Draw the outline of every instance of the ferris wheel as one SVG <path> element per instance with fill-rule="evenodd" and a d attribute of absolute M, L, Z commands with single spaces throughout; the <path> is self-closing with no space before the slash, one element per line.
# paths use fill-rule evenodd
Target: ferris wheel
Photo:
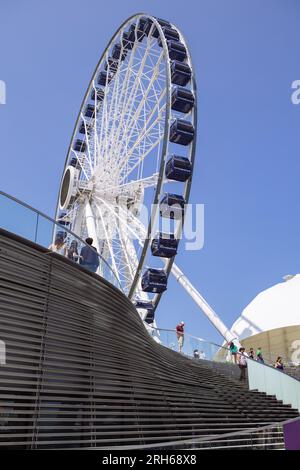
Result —
<path fill-rule="evenodd" d="M 110 265 L 116 277 L 118 285 L 136 306 L 144 322 L 153 324 L 156 309 L 163 293 L 167 288 L 168 277 L 171 271 L 228 341 L 233 336 L 211 308 L 174 263 L 178 248 L 183 226 L 185 208 L 189 198 L 195 156 L 197 121 L 197 108 L 196 85 L 190 53 L 185 40 L 180 31 L 168 21 L 144 14 L 137 14 L 125 21 L 114 35 L 100 58 L 83 100 L 74 129 L 63 172 L 56 215 L 56 219 L 82 239 L 90 237 L 103 262 Z M 105 271 L 100 261 L 97 273 L 105 277 Z"/>

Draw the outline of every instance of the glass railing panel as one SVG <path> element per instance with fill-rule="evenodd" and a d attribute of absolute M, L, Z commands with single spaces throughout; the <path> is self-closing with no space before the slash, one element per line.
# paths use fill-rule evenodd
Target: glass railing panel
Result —
<path fill-rule="evenodd" d="M 37 224 L 36 237 L 35 242 L 40 245 L 46 248 L 50 247 L 52 243 L 53 231 L 55 227 L 55 226 L 52 221 L 47 219 L 44 217 L 37 214 Z"/>
<path fill-rule="evenodd" d="M 271 395 L 275 395 L 278 400 L 282 400 L 284 404 L 289 404 L 294 408 L 300 410 L 300 381 L 293 378 L 288 375 L 273 368 L 259 363 L 260 362 L 248 360 L 248 367 L 249 389 L 256 389 Z"/>
<path fill-rule="evenodd" d="M 81 249 L 88 246 L 86 243 L 70 231 L 67 226 L 61 225 L 47 216 L 16 199 L 0 191 L 0 227 L 6 230 L 38 244 L 45 248 L 67 257 L 73 262 L 82 264 Z M 123 289 L 117 276 L 104 258 L 97 254 L 98 260 L 98 267 L 93 271 L 107 280 L 121 290 Z M 59 248 L 52 243 L 58 232 L 62 233 L 64 243 Z"/>
<path fill-rule="evenodd" d="M 0 227 L 10 232 L 14 233 L 31 241 L 35 241 L 36 234 L 37 214 L 33 212 L 29 209 L 21 205 L 16 204 L 15 201 L 11 200 L 4 196 L 0 194 Z"/>

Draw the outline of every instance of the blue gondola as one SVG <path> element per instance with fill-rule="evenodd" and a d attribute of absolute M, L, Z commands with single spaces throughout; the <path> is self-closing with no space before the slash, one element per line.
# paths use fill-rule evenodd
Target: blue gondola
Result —
<path fill-rule="evenodd" d="M 125 39 L 126 37 L 127 41 L 133 44 L 135 42 L 136 38 L 138 39 L 143 35 L 144 37 L 144 33 L 140 30 L 136 29 L 136 25 L 135 23 L 131 25 L 130 25 L 129 29 L 126 33 Z"/>
<path fill-rule="evenodd" d="M 168 40 L 179 41 L 180 39 L 179 33 L 175 29 L 171 28 L 165 26 L 165 27 L 162 28 L 163 30 L 164 35 L 167 41 Z M 162 47 L 162 41 L 160 36 L 159 35 L 158 42 L 159 47 Z"/>
<path fill-rule="evenodd" d="M 167 288 L 167 276 L 164 270 L 162 269 L 148 268 L 143 275 L 141 281 L 142 290 L 145 292 L 156 293 L 160 293 L 164 292 Z"/>
<path fill-rule="evenodd" d="M 178 85 L 182 86 L 186 86 L 189 82 L 191 80 L 192 72 L 190 67 L 188 64 L 180 62 L 176 60 L 173 60 L 171 64 L 171 79 L 172 83 Z"/>
<path fill-rule="evenodd" d="M 114 74 L 113 73 L 109 73 L 106 71 L 101 71 L 98 77 L 98 84 L 104 86 L 105 86 L 110 83 L 113 78 Z"/>
<path fill-rule="evenodd" d="M 97 100 L 98 102 L 102 102 L 104 98 L 105 94 L 104 95 L 104 90 L 101 88 L 96 88 L 96 91 L 93 87 L 93 89 L 91 93 L 91 99 L 94 101 L 97 95 Z"/>
<path fill-rule="evenodd" d="M 152 324 L 154 321 L 155 317 L 154 312 L 147 312 L 146 317 L 145 316 L 144 321 L 148 324 Z"/>
<path fill-rule="evenodd" d="M 137 37 L 138 41 L 142 41 L 143 40 L 145 36 L 144 27 L 147 21 L 147 19 L 143 17 L 141 18 L 140 18 L 138 23 L 137 30 Z"/>
<path fill-rule="evenodd" d="M 93 126 L 89 124 L 84 124 L 84 122 L 82 121 L 79 128 L 79 133 L 84 134 L 88 134 L 89 136 L 92 130 Z"/>
<path fill-rule="evenodd" d="M 152 241 L 151 246 L 151 251 L 153 256 L 161 257 L 166 258 L 170 258 L 174 257 L 177 253 L 178 245 L 178 241 L 173 234 L 168 234 L 158 233 Z"/>
<path fill-rule="evenodd" d="M 141 309 L 146 311 L 146 315 L 144 319 L 145 322 L 149 324 L 154 322 L 154 313 L 155 315 L 154 308 L 152 302 L 140 300 L 135 302 L 135 306 L 137 309 Z"/>
<path fill-rule="evenodd" d="M 153 21 L 149 18 L 148 17 L 143 25 L 143 31 L 146 36 L 148 36 L 153 23 Z"/>
<path fill-rule="evenodd" d="M 163 217 L 173 219 L 180 220 L 184 217 L 184 212 L 185 200 L 183 196 L 175 194 L 167 193 L 162 197 L 160 204 L 160 215 Z"/>
<path fill-rule="evenodd" d="M 70 161 L 69 165 L 74 167 L 74 168 L 78 166 L 79 162 L 78 164 L 78 159 L 76 157 L 72 157 Z"/>
<path fill-rule="evenodd" d="M 110 56 L 105 64 L 105 67 L 104 67 L 107 72 L 108 68 L 110 72 L 115 74 L 117 72 L 119 64 L 119 61 L 111 57 Z"/>
<path fill-rule="evenodd" d="M 187 55 L 187 52 L 185 46 L 181 42 L 170 40 L 167 41 L 167 42 L 170 60 L 176 60 L 182 62 L 186 59 Z"/>
<path fill-rule="evenodd" d="M 146 310 L 153 311 L 154 309 L 152 302 L 144 300 L 136 300 L 134 304 L 137 309 L 144 309 Z"/>
<path fill-rule="evenodd" d="M 190 160 L 186 157 L 178 156 L 173 154 L 170 159 L 166 162 L 165 175 L 167 179 L 183 182 L 187 181 L 190 177 L 192 173 L 192 166 Z"/>
<path fill-rule="evenodd" d="M 80 152 L 85 152 L 86 148 L 86 143 L 83 141 L 79 139 L 77 139 L 74 144 L 74 147 L 73 147 L 75 151 Z"/>
<path fill-rule="evenodd" d="M 185 120 L 180 119 L 176 119 L 172 124 L 170 130 L 170 141 L 181 145 L 185 145 L 185 146 L 190 144 L 194 137 L 194 129 L 193 125 L 189 122 Z"/>
<path fill-rule="evenodd" d="M 62 220 L 58 220 L 59 225 L 64 226 L 68 226 L 70 225 L 70 221 Z"/>
<path fill-rule="evenodd" d="M 193 93 L 189 90 L 180 86 L 175 86 L 172 92 L 171 101 L 171 106 L 173 110 L 178 111 L 183 113 L 187 113 L 190 112 L 194 105 L 195 98 L 194 97 Z"/>
<path fill-rule="evenodd" d="M 59 214 L 58 221 L 59 225 L 63 226 L 67 226 L 70 225 L 70 221 L 64 220 L 64 217 L 66 217 L 66 212 L 62 212 Z"/>
<path fill-rule="evenodd" d="M 124 32 L 122 38 L 122 45 L 124 49 L 129 51 L 133 48 L 134 44 L 134 40 L 131 40 L 130 38 L 131 36 L 129 32 Z"/>
<path fill-rule="evenodd" d="M 122 48 L 121 44 L 116 44 L 113 46 L 112 53 L 112 57 L 115 59 L 120 59 L 121 61 L 125 60 L 127 53 L 127 51 L 123 49 L 123 51 L 122 52 Z"/>
<path fill-rule="evenodd" d="M 165 20 L 158 18 L 156 18 L 156 19 L 162 28 L 165 27 L 171 29 L 172 26 L 171 23 Z M 152 34 L 153 37 L 157 38 L 159 37 L 159 33 L 157 28 L 155 27 Z"/>
<path fill-rule="evenodd" d="M 86 117 L 90 118 L 94 118 L 95 112 L 95 106 L 90 104 L 88 104 L 85 109 L 84 114 Z"/>

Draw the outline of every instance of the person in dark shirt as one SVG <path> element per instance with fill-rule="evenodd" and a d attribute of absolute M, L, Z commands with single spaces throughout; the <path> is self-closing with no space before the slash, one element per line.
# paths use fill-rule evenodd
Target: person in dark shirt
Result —
<path fill-rule="evenodd" d="M 92 247 L 93 240 L 92 238 L 88 238 L 84 241 L 88 244 L 81 249 L 80 258 L 80 262 L 81 266 L 89 270 L 90 271 L 95 273 L 97 271 L 99 264 L 99 258 L 98 253 L 95 247 L 93 245 Z"/>
<path fill-rule="evenodd" d="M 273 366 L 279 370 L 283 371 L 284 367 L 282 360 L 282 358 L 280 355 L 277 359 L 275 365 Z"/>
<path fill-rule="evenodd" d="M 252 348 L 250 348 L 248 356 L 250 356 L 248 357 L 252 359 L 255 360 L 255 356 L 254 349 Z"/>

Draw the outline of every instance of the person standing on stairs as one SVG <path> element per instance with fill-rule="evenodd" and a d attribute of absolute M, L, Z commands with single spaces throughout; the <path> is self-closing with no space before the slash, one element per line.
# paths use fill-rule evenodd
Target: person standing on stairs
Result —
<path fill-rule="evenodd" d="M 236 345 L 235 345 L 233 341 L 232 340 L 229 344 L 228 342 L 230 352 L 232 357 L 235 364 L 237 363 L 237 357 L 238 349 Z"/>
<path fill-rule="evenodd" d="M 176 327 L 176 331 L 178 343 L 178 347 L 180 354 L 182 351 L 184 340 L 184 323 L 182 320 Z"/>
<path fill-rule="evenodd" d="M 239 380 L 241 381 L 245 381 L 246 379 L 246 371 L 247 365 L 245 349 L 246 348 L 242 347 L 240 349 L 239 347 L 238 361 L 238 365 L 241 371 Z"/>

